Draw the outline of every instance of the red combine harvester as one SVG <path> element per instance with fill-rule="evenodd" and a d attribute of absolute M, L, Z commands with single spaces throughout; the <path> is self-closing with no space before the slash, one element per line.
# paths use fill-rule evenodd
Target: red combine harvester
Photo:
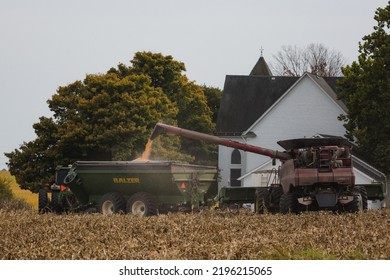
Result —
<path fill-rule="evenodd" d="M 314 210 L 327 209 L 338 211 L 358 212 L 367 209 L 367 192 L 364 186 L 355 186 L 355 177 L 353 171 L 351 156 L 351 148 L 347 140 L 341 137 L 323 138 L 306 138 L 278 141 L 278 144 L 286 150 L 282 152 L 246 144 L 202 133 L 160 123 L 158 122 L 150 138 L 152 140 L 160 134 L 171 134 L 225 146 L 270 157 L 274 160 L 278 159 L 282 162 L 278 172 L 278 182 L 267 187 L 259 187 L 256 191 L 256 208 L 259 213 L 266 209 L 271 212 L 296 213 L 307 210 Z M 245 191 L 245 187 L 240 188 Z"/>

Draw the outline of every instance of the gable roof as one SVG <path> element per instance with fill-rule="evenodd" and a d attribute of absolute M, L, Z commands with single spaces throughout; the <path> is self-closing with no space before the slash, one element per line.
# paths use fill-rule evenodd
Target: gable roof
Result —
<path fill-rule="evenodd" d="M 227 75 L 226 77 L 217 119 L 216 134 L 222 136 L 229 136 L 240 135 L 246 130 L 282 96 L 300 77 L 251 76 Z"/>

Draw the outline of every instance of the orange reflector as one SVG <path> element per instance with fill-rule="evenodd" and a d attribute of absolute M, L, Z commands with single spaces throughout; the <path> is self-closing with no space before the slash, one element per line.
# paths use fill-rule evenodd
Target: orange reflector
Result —
<path fill-rule="evenodd" d="M 60 189 L 62 191 L 64 191 L 68 188 L 66 186 L 62 185 L 61 184 Z"/>
<path fill-rule="evenodd" d="M 186 187 L 185 183 L 183 181 L 180 186 L 181 189 L 185 189 Z"/>

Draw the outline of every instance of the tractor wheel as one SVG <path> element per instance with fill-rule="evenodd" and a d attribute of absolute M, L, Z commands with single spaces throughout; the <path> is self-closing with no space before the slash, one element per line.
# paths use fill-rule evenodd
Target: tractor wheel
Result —
<path fill-rule="evenodd" d="M 111 193 L 107 193 L 101 197 L 98 207 L 99 212 L 106 215 L 110 215 L 111 214 L 124 212 L 125 206 L 125 201 L 122 195 L 118 193 L 112 192 Z"/>
<path fill-rule="evenodd" d="M 76 197 L 73 193 L 64 193 L 64 194 L 62 197 L 62 206 L 63 212 L 69 213 L 76 212 L 77 212 L 79 207 L 79 203 Z M 96 208 L 95 211 L 96 212 L 97 212 Z"/>
<path fill-rule="evenodd" d="M 158 210 L 158 206 L 156 202 L 150 194 L 143 192 L 139 192 L 130 197 L 127 203 L 126 208 L 126 212 L 140 217 L 157 215 Z"/>
<path fill-rule="evenodd" d="M 270 190 L 270 196 L 269 209 L 271 213 L 279 213 L 280 211 L 280 201 L 281 197 L 283 194 L 283 190 L 282 186 L 277 186 L 279 187 L 272 187 Z"/>
<path fill-rule="evenodd" d="M 264 212 L 269 209 L 269 203 L 270 199 L 269 192 L 267 188 L 258 188 L 260 189 L 256 190 L 256 203 L 255 210 L 256 208 L 256 213 L 262 214 L 266 213 Z"/>
<path fill-rule="evenodd" d="M 355 185 L 354 190 L 361 195 L 362 203 L 362 207 L 363 211 L 368 209 L 368 197 L 366 188 L 363 186 L 356 186 Z"/>
<path fill-rule="evenodd" d="M 285 193 L 281 196 L 280 201 L 280 211 L 282 214 L 293 213 L 299 213 L 299 206 L 297 198 L 295 193 Z"/>
<path fill-rule="evenodd" d="M 50 201 L 48 197 L 48 191 L 45 189 L 39 189 L 38 198 L 38 208 L 39 214 L 43 214 L 47 213 L 51 211 L 50 205 Z"/>
<path fill-rule="evenodd" d="M 51 209 L 56 213 L 60 213 L 62 212 L 62 208 L 60 203 L 59 198 L 60 191 L 54 191 L 54 190 L 50 193 L 52 193 L 51 198 Z"/>

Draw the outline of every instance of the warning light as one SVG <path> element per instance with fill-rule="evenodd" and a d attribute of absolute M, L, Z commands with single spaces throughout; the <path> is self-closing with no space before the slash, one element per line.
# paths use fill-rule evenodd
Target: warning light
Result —
<path fill-rule="evenodd" d="M 185 189 L 186 187 L 185 183 L 183 181 L 180 186 L 181 189 Z"/>

